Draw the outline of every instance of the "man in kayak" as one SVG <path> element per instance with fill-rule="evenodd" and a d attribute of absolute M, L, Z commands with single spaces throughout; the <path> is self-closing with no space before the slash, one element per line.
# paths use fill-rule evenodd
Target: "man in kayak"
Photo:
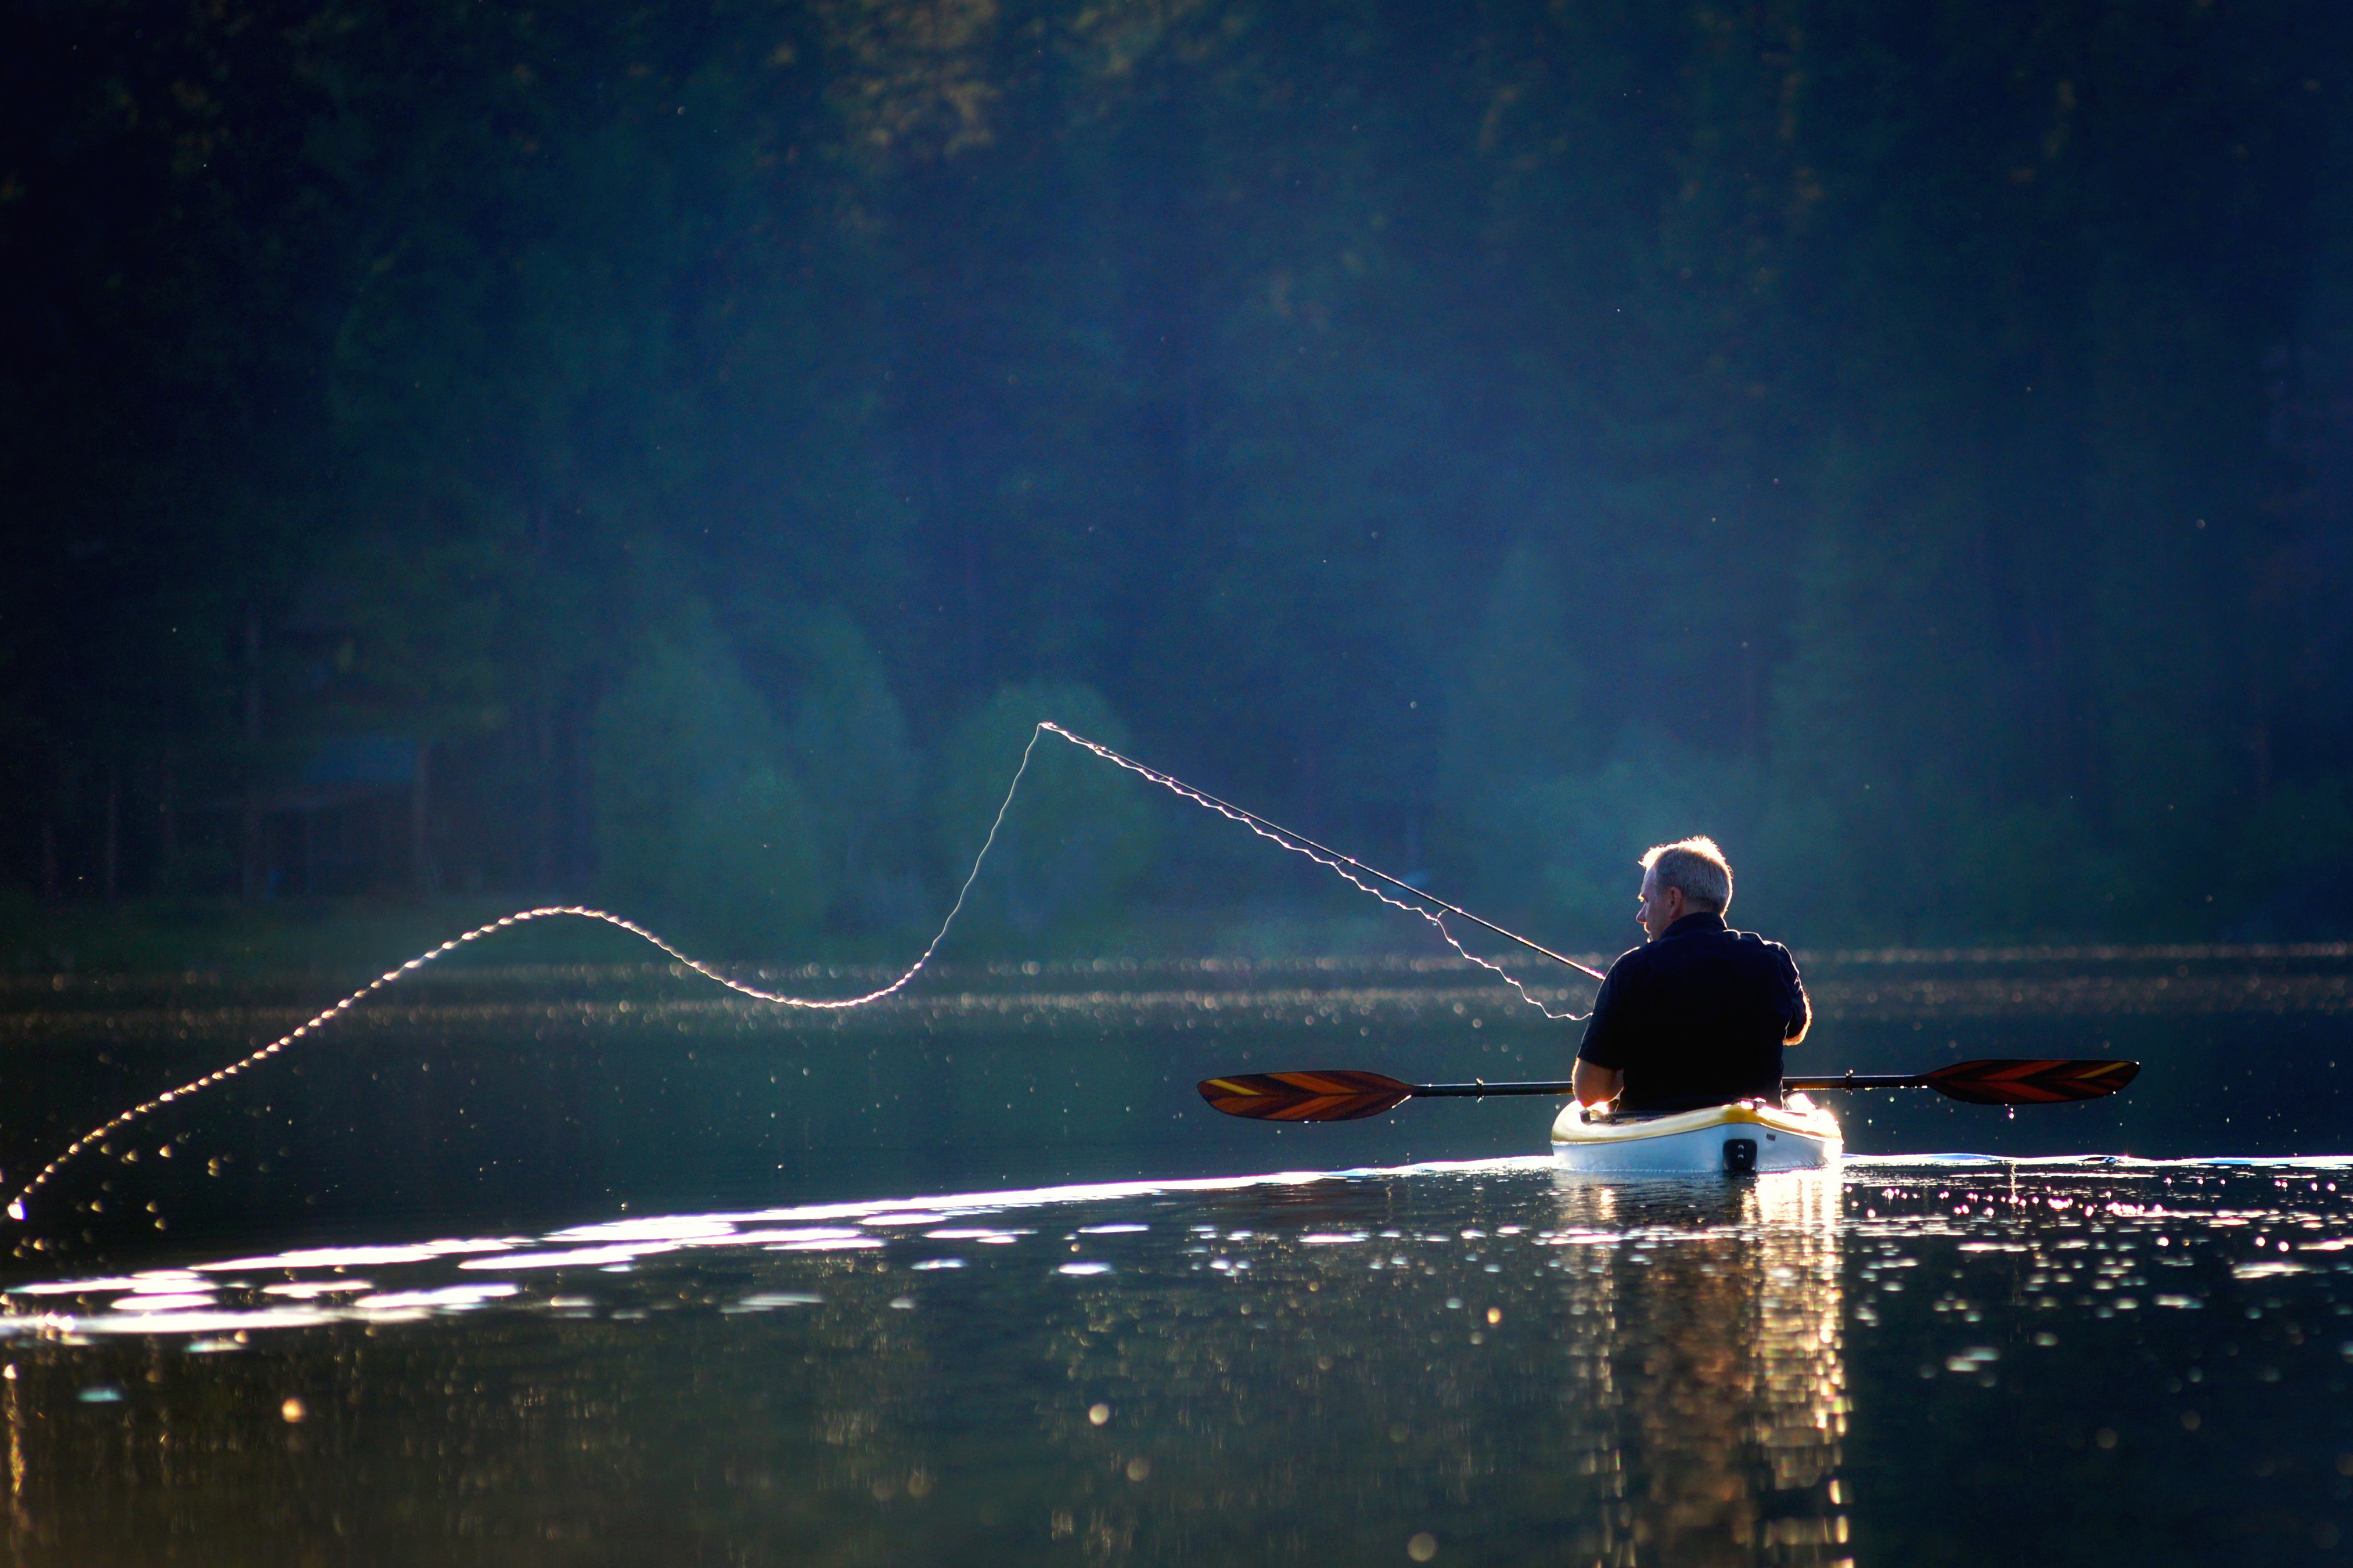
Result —
<path fill-rule="evenodd" d="M 1783 1046 L 1801 1042 L 1810 1023 L 1810 1007 L 1792 956 L 1783 945 L 1727 927 L 1724 916 L 1732 896 L 1732 869 L 1713 840 L 1698 836 L 1646 852 L 1638 916 L 1650 939 L 1616 960 L 1600 988 L 1574 1069 L 1575 1096 L 1587 1107 L 1615 1100 L 1619 1114 L 1659 1114 L 1749 1098 L 1780 1103 Z"/>

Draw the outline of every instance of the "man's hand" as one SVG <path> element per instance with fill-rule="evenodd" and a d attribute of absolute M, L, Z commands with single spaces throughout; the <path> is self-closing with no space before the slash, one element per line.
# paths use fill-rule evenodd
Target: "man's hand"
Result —
<path fill-rule="evenodd" d="M 1605 1103 L 1616 1097 L 1622 1088 L 1624 1075 L 1620 1070 L 1601 1067 L 1580 1057 L 1575 1063 L 1572 1081 L 1576 1098 L 1582 1106 L 1590 1107 Z"/>

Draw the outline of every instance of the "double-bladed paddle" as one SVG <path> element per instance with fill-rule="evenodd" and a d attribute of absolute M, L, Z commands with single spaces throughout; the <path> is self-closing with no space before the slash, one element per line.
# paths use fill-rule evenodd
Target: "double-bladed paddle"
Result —
<path fill-rule="evenodd" d="M 1574 1092 L 1571 1082 L 1555 1081 L 1415 1085 L 1370 1071 L 1337 1069 L 1236 1075 L 1200 1081 L 1198 1091 L 1213 1108 L 1237 1117 L 1293 1122 L 1348 1120 L 1380 1115 L 1412 1097 L 1484 1097 L 1490 1096 L 1566 1096 Z M 2137 1075 L 2138 1063 L 2114 1059 L 1985 1059 L 1955 1064 L 1923 1074 L 1784 1077 L 1784 1091 L 1857 1090 L 1926 1086 L 1965 1103 L 1994 1105 L 2049 1104 L 2098 1098 L 2124 1088 Z"/>

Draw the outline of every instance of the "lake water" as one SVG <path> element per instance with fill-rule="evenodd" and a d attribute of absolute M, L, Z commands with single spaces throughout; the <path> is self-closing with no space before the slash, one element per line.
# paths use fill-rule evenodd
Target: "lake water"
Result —
<path fill-rule="evenodd" d="M 1800 1070 L 1883 1069 L 1989 1054 L 2134 1054 L 2144 1076 L 2117 1100 L 2017 1115 L 1906 1096 L 1841 1104 L 1858 1155 L 1841 1173 L 1687 1183 L 1563 1179 L 1542 1159 L 1543 1102 L 1412 1105 L 1378 1122 L 1281 1129 L 1215 1118 L 1191 1080 L 1243 1066 L 1360 1065 L 1447 1076 L 1554 1072 L 1565 1038 L 1447 969 L 983 975 L 892 1014 L 815 1026 L 721 1002 L 658 970 L 457 974 L 402 996 L 269 1068 L 169 1112 L 62 1175 L 18 1228 L 0 1303 L 9 1560 L 26 1563 L 2327 1563 L 2353 1553 L 2353 1160 L 2334 1066 L 2348 1038 L 2325 960 L 2226 976 L 2150 960 L 2078 1006 L 2086 975 L 2032 975 L 2019 962 L 1820 984 L 1826 1017 Z M 237 986 L 189 976 L 19 987 L 0 1020 L 15 1079 L 0 1152 L 10 1184 L 90 1121 L 297 1022 L 335 991 L 312 980 Z"/>

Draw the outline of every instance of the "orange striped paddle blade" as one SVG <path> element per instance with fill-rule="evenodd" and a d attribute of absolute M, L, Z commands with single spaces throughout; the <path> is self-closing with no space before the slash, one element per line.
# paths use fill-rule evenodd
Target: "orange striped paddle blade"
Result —
<path fill-rule="evenodd" d="M 1927 1073 L 1924 1082 L 1945 1095 L 1967 1103 L 2011 1105 L 2056 1103 L 2097 1098 L 2118 1091 L 2137 1075 L 2138 1063 L 2119 1060 L 1994 1059 L 1960 1063 Z"/>
<path fill-rule="evenodd" d="M 1382 1115 L 1412 1096 L 1413 1086 L 1377 1073 L 1343 1069 L 1237 1075 L 1201 1081 L 1198 1086 L 1204 1099 L 1217 1110 L 1238 1117 L 1288 1121 L 1336 1121 Z"/>

